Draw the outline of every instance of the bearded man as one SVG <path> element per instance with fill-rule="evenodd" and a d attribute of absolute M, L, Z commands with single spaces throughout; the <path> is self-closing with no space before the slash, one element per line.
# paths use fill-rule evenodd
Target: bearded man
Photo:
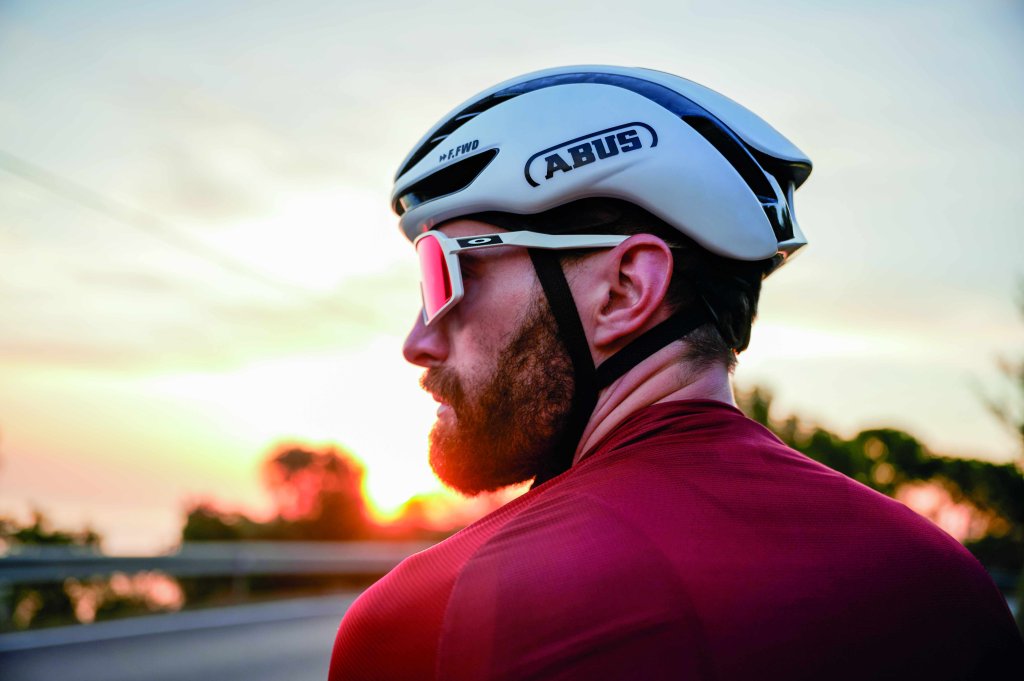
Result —
<path fill-rule="evenodd" d="M 729 381 L 738 353 L 747 347 L 762 281 L 806 242 L 793 213 L 793 192 L 810 175 L 810 160 L 758 116 L 714 91 L 669 74 L 628 67 L 569 67 L 528 74 L 485 91 L 446 116 L 417 144 L 397 173 L 393 205 L 420 259 L 424 311 L 405 343 L 405 358 L 427 369 L 421 384 L 440 402 L 430 444 L 430 463 L 445 484 L 470 495 L 533 479 L 532 490 L 450 538 L 408 559 L 361 596 L 344 618 L 336 639 L 330 679 L 731 679 L 993 678 L 1024 669 L 1024 649 L 1005 602 L 982 567 L 954 539 L 901 505 L 795 452 L 736 409 Z"/>

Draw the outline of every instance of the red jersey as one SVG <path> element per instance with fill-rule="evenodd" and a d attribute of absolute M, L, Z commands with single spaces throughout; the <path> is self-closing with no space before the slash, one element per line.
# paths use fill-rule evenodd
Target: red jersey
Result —
<path fill-rule="evenodd" d="M 596 679 L 811 679 L 920 678 L 924 679 L 1023 678 L 1024 649 L 1006 604 L 986 572 L 959 543 L 910 509 L 786 447 L 769 431 L 726 404 L 705 400 L 662 403 L 635 412 L 566 472 L 431 548 L 408 559 L 358 598 L 340 625 L 330 669 L 330 681 L 373 679 L 513 680 Z"/>

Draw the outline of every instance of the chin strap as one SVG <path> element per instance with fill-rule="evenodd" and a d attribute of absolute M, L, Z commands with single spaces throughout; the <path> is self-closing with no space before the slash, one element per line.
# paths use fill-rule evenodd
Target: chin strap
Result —
<path fill-rule="evenodd" d="M 588 341 L 557 252 L 539 249 L 528 249 L 535 269 L 558 327 L 558 332 L 572 363 L 575 381 L 572 400 L 564 431 L 551 456 L 533 482 L 532 489 L 557 476 L 571 467 L 576 449 L 596 405 L 599 391 L 612 383 L 649 356 L 713 319 L 703 307 L 685 310 L 677 313 L 648 330 L 598 367 L 594 365 Z"/>
<path fill-rule="evenodd" d="M 536 487 L 571 467 L 576 447 L 596 404 L 598 391 L 596 370 L 585 333 L 569 286 L 561 266 L 559 257 L 554 251 L 538 249 L 528 249 L 535 269 L 558 327 L 559 335 L 571 361 L 575 380 L 571 406 L 561 439 L 552 450 L 552 454 L 536 477 L 532 487 Z"/>

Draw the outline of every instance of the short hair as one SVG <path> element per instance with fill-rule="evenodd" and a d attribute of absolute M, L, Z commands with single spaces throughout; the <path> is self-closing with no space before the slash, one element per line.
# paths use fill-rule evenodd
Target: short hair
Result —
<path fill-rule="evenodd" d="M 753 261 L 741 261 L 714 254 L 648 211 L 623 200 L 607 198 L 581 199 L 535 215 L 514 215 L 506 213 L 480 213 L 468 217 L 511 229 L 524 229 L 555 234 L 576 233 L 591 233 L 631 235 L 643 233 L 654 235 L 670 246 L 673 257 L 673 273 L 665 300 L 666 305 L 674 312 L 698 306 L 707 309 L 714 321 L 702 325 L 682 338 L 688 345 L 684 360 L 699 370 L 714 364 L 722 364 L 730 373 L 736 365 L 736 355 L 748 347 L 752 325 L 756 314 L 762 280 L 775 264 L 775 258 Z M 594 251 L 563 251 L 564 261 L 572 262 Z"/>

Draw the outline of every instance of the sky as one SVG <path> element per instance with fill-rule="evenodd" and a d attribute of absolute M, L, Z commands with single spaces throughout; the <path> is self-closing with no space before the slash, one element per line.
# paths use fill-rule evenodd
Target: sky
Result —
<path fill-rule="evenodd" d="M 426 439 L 437 405 L 416 386 L 420 370 L 403 362 L 399 348 L 419 309 L 415 260 L 388 207 L 392 175 L 411 146 L 448 110 L 498 81 L 546 66 L 595 63 L 649 66 L 690 78 L 741 102 L 773 124 L 813 159 L 816 168 L 796 197 L 796 212 L 810 245 L 766 283 L 750 350 L 741 356 L 736 385 L 770 387 L 778 417 L 792 413 L 847 435 L 875 425 L 905 428 L 939 453 L 1006 461 L 1019 454 L 1014 441 L 985 410 L 983 396 L 1005 394 L 995 360 L 1022 354 L 1024 326 L 1013 299 L 1024 275 L 1024 232 L 1021 228 L 1024 100 L 1024 7 L 1008 0 L 917 2 L 634 2 L 621 6 L 576 2 L 197 2 L 1 2 L 0 7 L 0 515 L 43 509 L 61 526 L 93 525 L 114 551 L 155 551 L 175 543 L 187 505 L 205 498 L 251 512 L 268 507 L 257 465 L 277 442 L 339 443 L 366 464 L 368 494 L 381 513 L 393 512 L 410 496 L 440 489 L 426 462 Z"/>

